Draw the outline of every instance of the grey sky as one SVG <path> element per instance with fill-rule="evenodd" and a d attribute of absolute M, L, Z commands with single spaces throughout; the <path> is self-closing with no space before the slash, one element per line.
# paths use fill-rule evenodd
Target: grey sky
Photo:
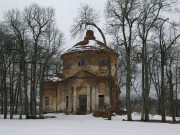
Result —
<path fill-rule="evenodd" d="M 33 3 L 37 3 L 41 6 L 49 6 L 53 7 L 56 11 L 56 20 L 59 28 L 63 31 L 65 35 L 66 41 L 67 46 L 71 47 L 77 40 L 75 40 L 75 41 L 70 38 L 70 28 L 73 22 L 73 18 L 77 16 L 78 11 L 78 7 L 79 9 L 81 3 L 87 3 L 94 7 L 97 11 L 102 12 L 102 16 L 103 14 L 104 9 L 106 1 L 107 0 L 0 0 L 0 21 L 4 20 L 3 19 L 3 14 L 8 10 L 13 8 L 17 8 L 21 10 L 26 6 L 27 6 Z"/>
<path fill-rule="evenodd" d="M 70 28 L 73 22 L 73 18 L 75 18 L 76 17 L 78 12 L 78 8 L 80 8 L 80 4 L 87 3 L 89 4 L 97 10 L 101 15 L 102 17 L 104 14 L 104 10 L 105 4 L 107 0 L 0 0 L 0 21 L 4 20 L 3 19 L 3 14 L 8 10 L 13 8 L 17 8 L 21 10 L 26 6 L 27 6 L 33 3 L 37 3 L 41 6 L 49 6 L 53 7 L 56 11 L 56 19 L 58 26 L 63 32 L 65 34 L 66 42 L 66 46 L 68 46 L 68 48 L 72 46 L 76 43 L 78 39 L 74 40 L 70 38 Z M 169 17 L 173 17 L 173 21 L 175 19 L 178 19 L 179 21 L 180 15 L 175 15 L 175 14 Z M 95 32 L 95 37 L 96 35 L 97 39 L 102 40 L 102 39 L 98 32 Z M 101 25 L 102 23 L 103 22 L 101 18 Z M 167 15 L 168 17 L 170 16 L 168 15 Z M 180 0 L 178 0 L 179 1 L 180 3 Z M 167 12 L 166 14 L 168 14 Z M 180 7 L 180 4 L 179 5 Z"/>

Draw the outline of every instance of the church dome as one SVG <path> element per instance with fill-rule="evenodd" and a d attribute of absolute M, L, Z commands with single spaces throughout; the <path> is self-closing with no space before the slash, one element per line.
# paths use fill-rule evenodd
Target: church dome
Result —
<path fill-rule="evenodd" d="M 65 77 L 66 78 L 67 78 L 79 72 L 83 71 L 98 75 L 105 75 L 105 74 L 107 70 L 107 64 L 109 60 L 112 66 L 112 70 L 116 65 L 116 63 L 118 56 L 118 54 L 112 49 L 106 46 L 104 43 L 97 40 L 96 39 L 92 30 L 88 30 L 86 33 L 86 35 L 83 40 L 74 45 L 73 47 L 68 50 L 63 54 L 61 56 L 63 63 L 63 73 Z"/>

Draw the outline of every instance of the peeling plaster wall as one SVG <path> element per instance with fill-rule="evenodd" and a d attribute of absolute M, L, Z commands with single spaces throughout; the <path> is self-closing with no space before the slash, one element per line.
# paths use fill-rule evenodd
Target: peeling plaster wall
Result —
<path fill-rule="evenodd" d="M 68 67 L 63 70 L 63 75 L 64 73 L 65 78 L 70 76 L 74 74 L 79 71 L 83 71 L 81 70 L 87 71 L 96 75 L 106 75 L 107 73 L 107 66 L 104 66 L 100 65 L 100 61 L 104 59 L 108 59 L 107 56 L 106 52 L 100 52 L 96 51 L 96 53 L 89 51 L 85 51 L 87 52 L 78 52 L 69 54 L 65 54 L 63 57 L 63 61 L 67 63 L 68 65 Z M 110 56 L 111 68 L 112 76 L 115 76 L 116 74 L 116 67 L 117 56 L 115 54 L 111 53 Z M 79 60 L 81 59 L 83 58 L 87 59 L 88 63 L 86 66 L 79 66 L 78 63 Z"/>
<path fill-rule="evenodd" d="M 79 109 L 79 96 L 82 95 L 87 95 L 87 113 L 92 112 L 96 110 L 98 110 L 98 106 L 99 102 L 98 97 L 100 95 L 104 95 L 104 101 L 105 105 L 108 105 L 109 103 L 109 93 L 108 89 L 107 80 L 103 78 L 97 80 L 97 78 L 86 79 L 84 78 L 82 79 L 70 79 L 65 81 L 67 82 L 62 82 L 57 85 L 57 88 L 47 87 L 49 88 L 44 89 L 43 94 L 43 99 L 45 99 L 45 97 L 49 97 L 50 101 L 50 105 L 49 110 L 45 110 L 45 106 L 43 101 L 43 106 L 44 104 L 43 111 L 46 112 L 64 112 L 77 113 Z M 66 108 L 66 96 L 70 97 L 69 98 L 68 104 L 68 108 Z"/>

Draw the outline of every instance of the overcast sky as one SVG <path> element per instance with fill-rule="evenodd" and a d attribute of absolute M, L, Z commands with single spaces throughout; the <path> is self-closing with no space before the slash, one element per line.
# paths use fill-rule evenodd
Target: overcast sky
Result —
<path fill-rule="evenodd" d="M 73 18 L 74 18 L 77 16 L 78 10 L 81 4 L 85 3 L 89 4 L 93 7 L 103 15 L 104 8 L 105 6 L 106 0 L 0 0 L 0 21 L 2 21 L 4 12 L 5 12 L 10 9 L 15 8 L 22 10 L 25 6 L 28 6 L 33 3 L 37 3 L 41 6 L 50 6 L 54 8 L 55 10 L 56 15 L 56 19 L 58 26 L 63 32 L 65 34 L 66 42 L 67 46 L 71 47 L 72 46 L 77 42 L 77 38 L 75 42 L 74 40 L 70 38 L 70 28 L 73 22 Z M 97 34 L 96 32 L 95 34 Z M 100 36 L 99 37 L 100 39 Z"/>
<path fill-rule="evenodd" d="M 73 22 L 73 18 L 75 18 L 76 17 L 78 12 L 78 8 L 80 8 L 80 5 L 85 3 L 89 4 L 97 10 L 101 15 L 103 19 L 105 4 L 107 0 L 0 0 L 0 21 L 2 21 L 4 12 L 5 12 L 10 9 L 15 8 L 22 10 L 25 6 L 28 6 L 33 3 L 37 3 L 41 6 L 50 6 L 54 8 L 56 13 L 56 19 L 58 26 L 63 32 L 65 34 L 66 42 L 66 46 L 71 47 L 77 42 L 78 42 L 79 39 L 74 40 L 70 38 L 70 28 Z M 96 35 L 97 39 L 102 41 L 101 37 L 98 32 L 95 32 L 95 37 Z M 180 18 L 180 16 L 174 15 L 172 16 L 177 19 Z M 102 25 L 102 20 L 101 23 Z M 180 7 L 180 4 L 179 5 Z"/>

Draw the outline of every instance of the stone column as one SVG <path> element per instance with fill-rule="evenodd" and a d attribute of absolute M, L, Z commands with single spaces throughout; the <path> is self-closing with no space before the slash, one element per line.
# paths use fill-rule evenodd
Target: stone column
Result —
<path fill-rule="evenodd" d="M 69 102 L 68 100 L 69 103 L 68 108 L 68 112 L 72 112 L 72 90 L 73 89 L 69 88 L 69 94 L 68 92 L 69 98 Z"/>
<path fill-rule="evenodd" d="M 96 94 L 95 87 L 92 87 L 92 96 L 91 94 L 92 98 L 92 111 L 95 111 L 96 107 L 95 109 L 96 105 Z"/>
<path fill-rule="evenodd" d="M 73 113 L 76 113 L 77 111 L 77 92 L 76 87 L 74 87 L 73 96 Z"/>
<path fill-rule="evenodd" d="M 90 90 L 90 86 L 87 86 L 87 113 L 91 112 L 90 111 L 90 106 L 91 106 L 90 102 L 91 94 L 90 96 L 91 91 Z"/>
<path fill-rule="evenodd" d="M 53 94 L 54 102 L 53 100 L 54 104 L 54 112 L 57 112 L 57 87 L 55 91 L 54 92 L 54 96 Z"/>
<path fill-rule="evenodd" d="M 109 96 L 105 96 L 105 104 L 110 105 L 110 100 Z"/>

